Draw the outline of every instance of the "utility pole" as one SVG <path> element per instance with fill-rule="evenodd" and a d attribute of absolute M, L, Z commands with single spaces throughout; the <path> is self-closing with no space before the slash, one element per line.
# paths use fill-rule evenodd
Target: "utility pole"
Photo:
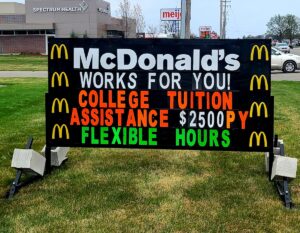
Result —
<path fill-rule="evenodd" d="M 190 39 L 190 29 L 191 11 L 191 0 L 181 0 L 181 23 L 180 38 L 183 39 Z"/>
<path fill-rule="evenodd" d="M 227 10 L 230 5 L 231 1 L 229 0 L 220 0 L 220 38 L 222 39 L 226 39 L 226 34 L 227 20 L 228 12 Z"/>
<path fill-rule="evenodd" d="M 220 0 L 220 39 L 223 39 L 223 0 Z"/>
<path fill-rule="evenodd" d="M 191 0 L 186 0 L 186 21 L 185 19 L 186 23 L 186 29 L 185 38 L 190 39 L 191 30 L 190 29 L 191 13 Z"/>

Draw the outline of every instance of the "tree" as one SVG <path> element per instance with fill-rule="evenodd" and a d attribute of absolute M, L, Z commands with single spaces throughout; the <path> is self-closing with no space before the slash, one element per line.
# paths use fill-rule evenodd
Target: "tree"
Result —
<path fill-rule="evenodd" d="M 119 12 L 123 20 L 124 27 L 125 31 L 124 36 L 126 38 L 128 38 L 130 30 L 131 29 L 134 24 L 135 26 L 136 32 L 139 33 L 143 32 L 145 27 L 145 23 L 141 7 L 138 3 L 135 5 L 133 5 L 133 8 L 132 8 L 130 0 L 122 0 L 120 3 L 119 8 Z"/>
<path fill-rule="evenodd" d="M 129 0 L 123 0 L 120 2 L 119 9 L 120 13 L 123 20 L 125 31 L 124 35 L 126 39 L 127 37 L 128 39 L 129 29 L 129 21 L 132 15 L 131 9 L 131 5 Z"/>
<path fill-rule="evenodd" d="M 144 32 L 145 27 L 145 23 L 144 18 L 142 12 L 142 10 L 139 4 L 137 3 L 138 4 L 134 5 L 133 14 L 133 18 L 135 19 L 136 23 L 136 32 L 139 33 Z"/>
<path fill-rule="evenodd" d="M 157 27 L 156 27 L 153 25 L 149 25 L 148 28 L 147 32 L 150 36 L 151 35 L 152 38 L 154 38 L 157 33 L 158 32 Z"/>
<path fill-rule="evenodd" d="M 267 24 L 268 29 L 268 33 L 276 37 L 277 39 L 282 40 L 284 35 L 285 29 L 285 20 L 283 16 L 279 15 L 275 15 L 275 16 L 271 18 L 269 22 Z"/>
<path fill-rule="evenodd" d="M 72 32 L 70 34 L 70 38 L 78 38 L 78 36 L 74 31 L 73 29 Z"/>
<path fill-rule="evenodd" d="M 270 19 L 270 20 L 267 25 L 268 29 L 267 33 L 271 35 L 277 39 L 281 40 L 285 38 L 289 39 L 290 41 L 299 33 L 300 25 L 299 19 L 295 15 L 287 14 L 286 16 L 276 15 Z"/>
<path fill-rule="evenodd" d="M 84 34 L 83 33 L 83 38 L 88 38 L 88 34 L 86 30 Z"/>
<path fill-rule="evenodd" d="M 299 24 L 295 15 L 287 14 L 284 19 L 285 23 L 285 34 L 287 38 L 291 41 L 293 40 L 295 36 L 299 31 Z"/>

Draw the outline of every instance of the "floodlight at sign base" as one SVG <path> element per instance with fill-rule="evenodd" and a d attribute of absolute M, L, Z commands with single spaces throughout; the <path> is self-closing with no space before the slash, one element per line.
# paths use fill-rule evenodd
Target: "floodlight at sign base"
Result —
<path fill-rule="evenodd" d="M 269 171 L 269 152 L 266 152 L 264 153 L 265 157 L 265 167 L 267 174 Z"/>
<path fill-rule="evenodd" d="M 281 155 L 280 147 L 273 147 L 273 151 L 274 155 Z"/>
<path fill-rule="evenodd" d="M 28 173 L 38 174 L 42 176 L 44 175 L 45 167 L 46 160 L 44 156 L 43 156 L 37 152 L 31 149 L 15 149 L 14 152 L 12 160 L 11 167 L 21 170 Z"/>
<path fill-rule="evenodd" d="M 286 156 L 275 155 L 273 164 L 271 176 L 271 180 L 280 180 L 284 178 L 292 179 L 296 178 L 297 168 L 297 161 L 299 161 L 295 158 L 291 158 Z"/>
<path fill-rule="evenodd" d="M 57 166 L 55 167 L 61 166 L 61 165 L 67 158 L 67 154 L 70 148 L 68 147 L 55 147 L 57 148 L 51 149 L 51 166 Z M 45 154 L 45 150 L 46 146 L 45 145 L 41 152 L 43 154 Z"/>
<path fill-rule="evenodd" d="M 280 147 L 280 144 L 283 144 L 283 140 L 282 139 L 278 139 L 276 147 Z"/>

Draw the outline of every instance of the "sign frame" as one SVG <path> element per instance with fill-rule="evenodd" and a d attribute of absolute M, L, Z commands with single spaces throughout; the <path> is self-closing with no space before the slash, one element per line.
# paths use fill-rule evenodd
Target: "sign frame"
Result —
<path fill-rule="evenodd" d="M 257 117 L 268 116 L 268 122 L 270 122 L 270 126 L 268 126 L 268 137 L 265 139 L 265 134 L 260 131 L 253 131 L 249 140 L 249 147 L 252 147 L 251 150 L 238 147 L 234 148 L 211 148 L 205 147 L 204 150 L 229 151 L 260 151 L 269 152 L 271 156 L 270 161 L 273 160 L 272 154 L 273 146 L 274 124 L 274 98 L 270 96 L 271 83 L 270 80 L 271 75 L 270 54 L 270 40 L 217 40 L 201 42 L 193 40 L 165 40 L 161 39 L 151 40 L 131 39 L 133 40 L 115 39 L 65 39 L 58 38 L 49 40 L 49 44 L 48 51 L 51 51 L 49 55 L 49 92 L 46 96 L 46 132 L 47 138 L 46 142 L 48 153 L 51 147 L 60 146 L 75 146 L 67 143 L 56 143 L 48 139 L 52 136 L 53 139 L 60 138 L 65 133 L 67 140 L 73 134 L 65 123 L 56 123 L 49 127 L 49 115 L 54 112 L 54 109 L 58 109 L 59 114 L 64 108 L 67 113 L 71 112 L 72 106 L 68 106 L 66 97 L 58 99 L 64 91 L 53 92 L 51 88 L 64 86 L 72 88 L 73 82 L 70 76 L 76 77 L 76 72 L 71 69 L 67 71 L 59 68 L 66 67 L 66 65 L 58 66 L 58 70 L 53 70 L 53 60 L 59 62 L 63 60 L 68 64 L 72 64 L 74 47 L 72 43 L 75 43 L 77 47 L 83 44 L 91 44 L 94 49 L 98 42 L 107 43 L 111 46 L 114 44 L 120 44 L 127 48 L 136 48 L 135 45 L 141 46 L 145 45 L 153 48 L 153 45 L 160 46 L 164 46 L 171 42 L 182 46 L 188 44 L 192 47 L 198 44 L 209 47 L 211 54 L 215 45 L 221 52 L 222 48 L 225 44 L 228 51 L 237 49 L 239 46 L 230 47 L 229 44 L 234 44 L 237 42 L 242 46 L 248 45 L 247 56 L 241 56 L 241 61 L 249 65 L 246 67 L 253 67 L 253 63 L 257 65 L 257 71 L 264 71 L 264 74 L 259 74 L 252 70 L 249 74 L 249 79 L 247 85 L 240 83 L 242 88 L 250 88 L 248 94 L 258 94 L 258 99 L 252 99 L 253 102 L 249 111 L 252 118 L 256 111 Z M 201 150 L 200 147 L 189 148 L 184 146 L 175 148 L 154 146 L 140 146 L 136 147 L 131 145 L 127 146 L 115 146 L 109 145 L 95 146 L 88 144 L 80 147 L 140 148 L 151 149 L 186 149 Z M 265 149 L 257 148 L 253 148 L 253 142 L 256 141 L 256 145 L 260 146 L 261 137 L 263 138 Z M 240 77 L 235 73 L 247 74 L 247 70 L 240 69 L 232 73 L 232 77 Z M 268 95 L 259 94 L 264 87 Z M 267 102 L 258 102 L 263 100 L 264 95 Z M 186 90 L 195 93 L 195 90 Z M 114 52 L 118 49 L 112 47 Z M 135 90 L 140 91 L 145 89 L 137 89 Z M 81 145 L 76 144 L 76 148 Z M 206 90 L 202 92 L 211 92 Z M 259 128 L 263 126 L 258 124 Z M 52 93 L 56 93 L 54 97 Z M 156 106 L 154 109 L 160 108 Z M 255 86 L 255 79 L 257 84 Z M 162 91 L 161 93 L 167 93 Z M 262 67 L 267 66 L 267 68 Z"/>

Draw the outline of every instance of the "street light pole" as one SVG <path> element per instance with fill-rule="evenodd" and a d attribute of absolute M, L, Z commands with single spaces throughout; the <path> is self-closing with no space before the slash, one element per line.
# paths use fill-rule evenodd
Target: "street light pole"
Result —
<path fill-rule="evenodd" d="M 186 0 L 186 32 L 185 37 L 186 39 L 190 39 L 191 30 L 190 29 L 191 13 L 191 0 Z"/>
<path fill-rule="evenodd" d="M 191 11 L 191 0 L 181 0 L 181 23 L 180 38 L 183 39 L 190 39 L 190 29 Z"/>
<path fill-rule="evenodd" d="M 186 26 L 185 22 L 186 20 L 185 21 L 186 17 L 186 0 L 181 0 L 181 25 L 180 34 L 180 38 L 183 39 L 185 38 Z"/>
<path fill-rule="evenodd" d="M 223 0 L 220 0 L 220 39 L 223 39 Z"/>

